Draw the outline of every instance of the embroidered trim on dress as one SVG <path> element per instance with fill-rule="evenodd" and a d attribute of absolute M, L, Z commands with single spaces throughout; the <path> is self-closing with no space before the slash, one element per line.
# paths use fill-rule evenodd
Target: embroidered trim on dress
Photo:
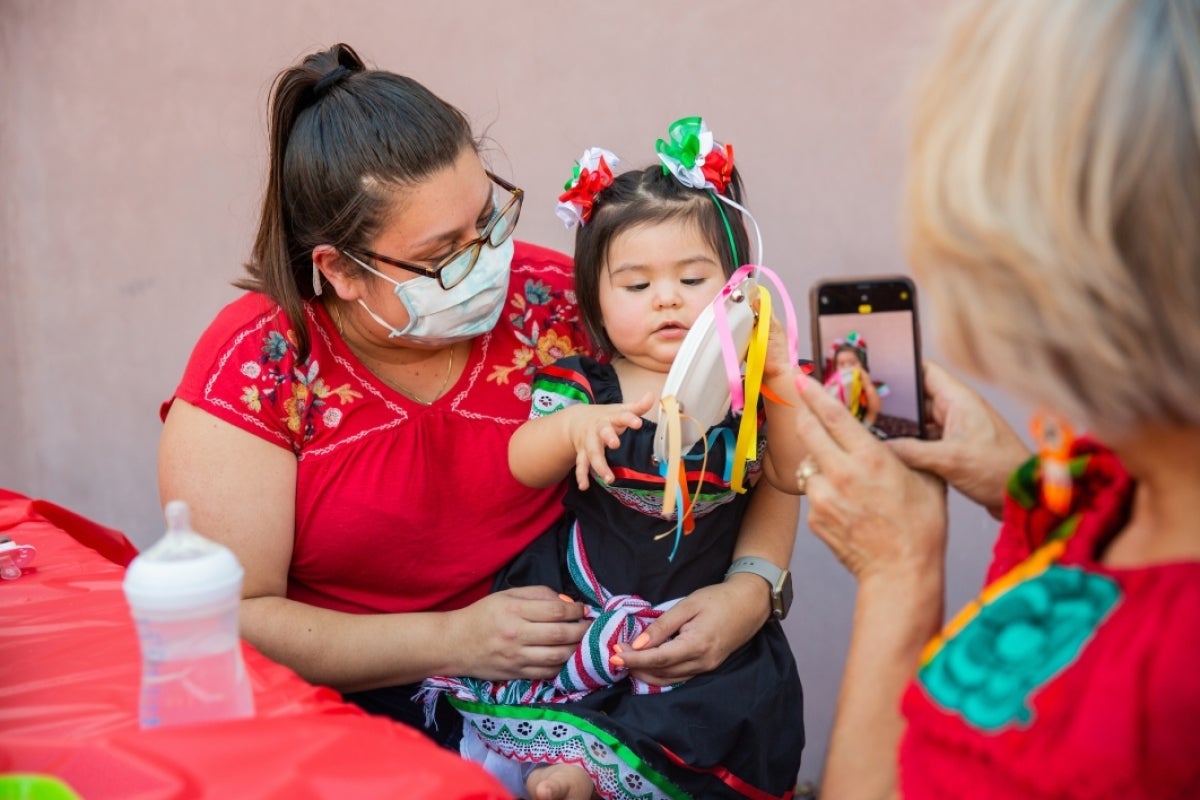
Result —
<path fill-rule="evenodd" d="M 587 771 L 599 793 L 606 800 L 687 800 L 690 796 L 637 756 L 633 751 L 610 734 L 580 718 L 557 709 L 532 708 L 527 706 L 496 706 L 448 697 L 450 701 L 487 748 L 502 756 L 526 763 L 549 764 L 577 764 Z"/>

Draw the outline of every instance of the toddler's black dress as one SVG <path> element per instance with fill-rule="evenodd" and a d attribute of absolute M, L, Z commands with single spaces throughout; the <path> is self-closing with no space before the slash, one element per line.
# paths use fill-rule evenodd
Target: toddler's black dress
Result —
<path fill-rule="evenodd" d="M 557 684 L 547 681 L 487 682 L 469 679 L 432 679 L 465 718 L 465 752 L 486 748 L 488 762 L 499 756 L 525 764 L 576 763 L 586 768 L 604 798 L 790 798 L 804 745 L 801 686 L 794 659 L 780 624 L 773 620 L 715 670 L 663 691 L 640 693 L 627 676 L 618 675 L 615 683 L 588 691 L 589 673 L 621 671 L 607 663 L 613 641 L 630 642 L 660 610 L 626 614 L 639 603 L 621 595 L 633 595 L 658 606 L 724 579 L 750 495 L 732 492 L 729 477 L 738 420 L 731 415 L 709 432 L 707 460 L 701 442 L 687 455 L 688 496 L 696 496 L 694 532 L 677 536 L 674 520 L 660 517 L 664 482 L 653 456 L 654 422 L 624 433 L 619 448 L 607 452 L 615 482 L 606 486 L 592 474 L 590 489 L 580 492 L 572 477 L 564 502 L 568 512 L 563 522 L 538 539 L 498 576 L 496 589 L 545 584 L 601 612 L 607 599 L 611 612 L 596 622 Z M 585 357 L 570 357 L 540 370 L 534 383 L 534 415 L 544 415 L 576 403 L 623 403 L 615 369 Z M 760 463 L 752 460 L 746 483 L 758 478 Z M 561 702 L 562 692 L 570 690 L 575 698 Z M 559 702 L 539 702 L 554 695 Z"/>

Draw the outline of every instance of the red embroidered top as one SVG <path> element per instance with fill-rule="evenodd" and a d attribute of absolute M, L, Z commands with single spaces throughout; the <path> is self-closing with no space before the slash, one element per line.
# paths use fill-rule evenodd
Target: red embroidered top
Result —
<path fill-rule="evenodd" d="M 378 380 L 346 347 L 322 303 L 306 303 L 305 319 L 313 349 L 307 361 L 299 365 L 287 317 L 265 295 L 247 294 L 226 307 L 200 338 L 174 396 L 295 454 L 298 462 L 294 546 L 287 597 L 321 607 L 355 613 L 445 610 L 463 607 L 487 594 L 497 571 L 561 515 L 562 487 L 534 490 L 517 483 L 507 467 L 507 446 L 514 429 L 528 418 L 534 369 L 585 349 L 587 341 L 576 310 L 570 259 L 556 252 L 518 242 L 515 250 L 508 302 L 495 329 L 473 341 L 468 363 L 458 382 L 429 407 L 413 401 Z"/>
<path fill-rule="evenodd" d="M 1179 562 L 1132 569 L 1110 569 L 1097 561 L 1098 554 L 1127 521 L 1135 487 L 1114 454 L 1087 440 L 1077 443 L 1070 462 L 1075 491 L 1069 516 L 1057 517 L 1040 504 L 1038 461 L 1029 461 L 1010 481 L 1005 517 L 985 590 L 927 647 L 916 678 L 902 700 L 908 727 L 900 749 L 900 776 L 905 798 L 1200 798 L 1200 562 Z"/>

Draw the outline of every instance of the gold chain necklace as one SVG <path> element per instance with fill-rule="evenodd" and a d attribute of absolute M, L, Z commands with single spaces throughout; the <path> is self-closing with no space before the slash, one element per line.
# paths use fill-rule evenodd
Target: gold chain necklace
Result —
<path fill-rule="evenodd" d="M 429 406 L 443 395 L 446 391 L 453 371 L 454 359 L 454 343 L 448 347 L 449 355 L 447 369 L 445 376 L 439 388 L 432 398 L 428 400 L 423 399 L 410 390 L 375 370 L 370 370 L 373 374 L 389 386 L 405 396 L 422 405 Z M 340 311 L 335 303 L 329 303 L 328 307 L 332 314 L 333 320 L 339 334 L 348 347 L 351 347 L 345 336 L 342 318 Z"/>

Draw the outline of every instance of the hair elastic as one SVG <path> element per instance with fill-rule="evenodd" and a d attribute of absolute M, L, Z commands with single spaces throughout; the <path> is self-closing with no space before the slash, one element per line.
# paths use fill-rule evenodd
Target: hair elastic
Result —
<path fill-rule="evenodd" d="M 321 98 L 331 89 L 354 71 L 342 64 L 338 65 L 323 75 L 314 85 L 311 91 L 315 98 Z"/>

